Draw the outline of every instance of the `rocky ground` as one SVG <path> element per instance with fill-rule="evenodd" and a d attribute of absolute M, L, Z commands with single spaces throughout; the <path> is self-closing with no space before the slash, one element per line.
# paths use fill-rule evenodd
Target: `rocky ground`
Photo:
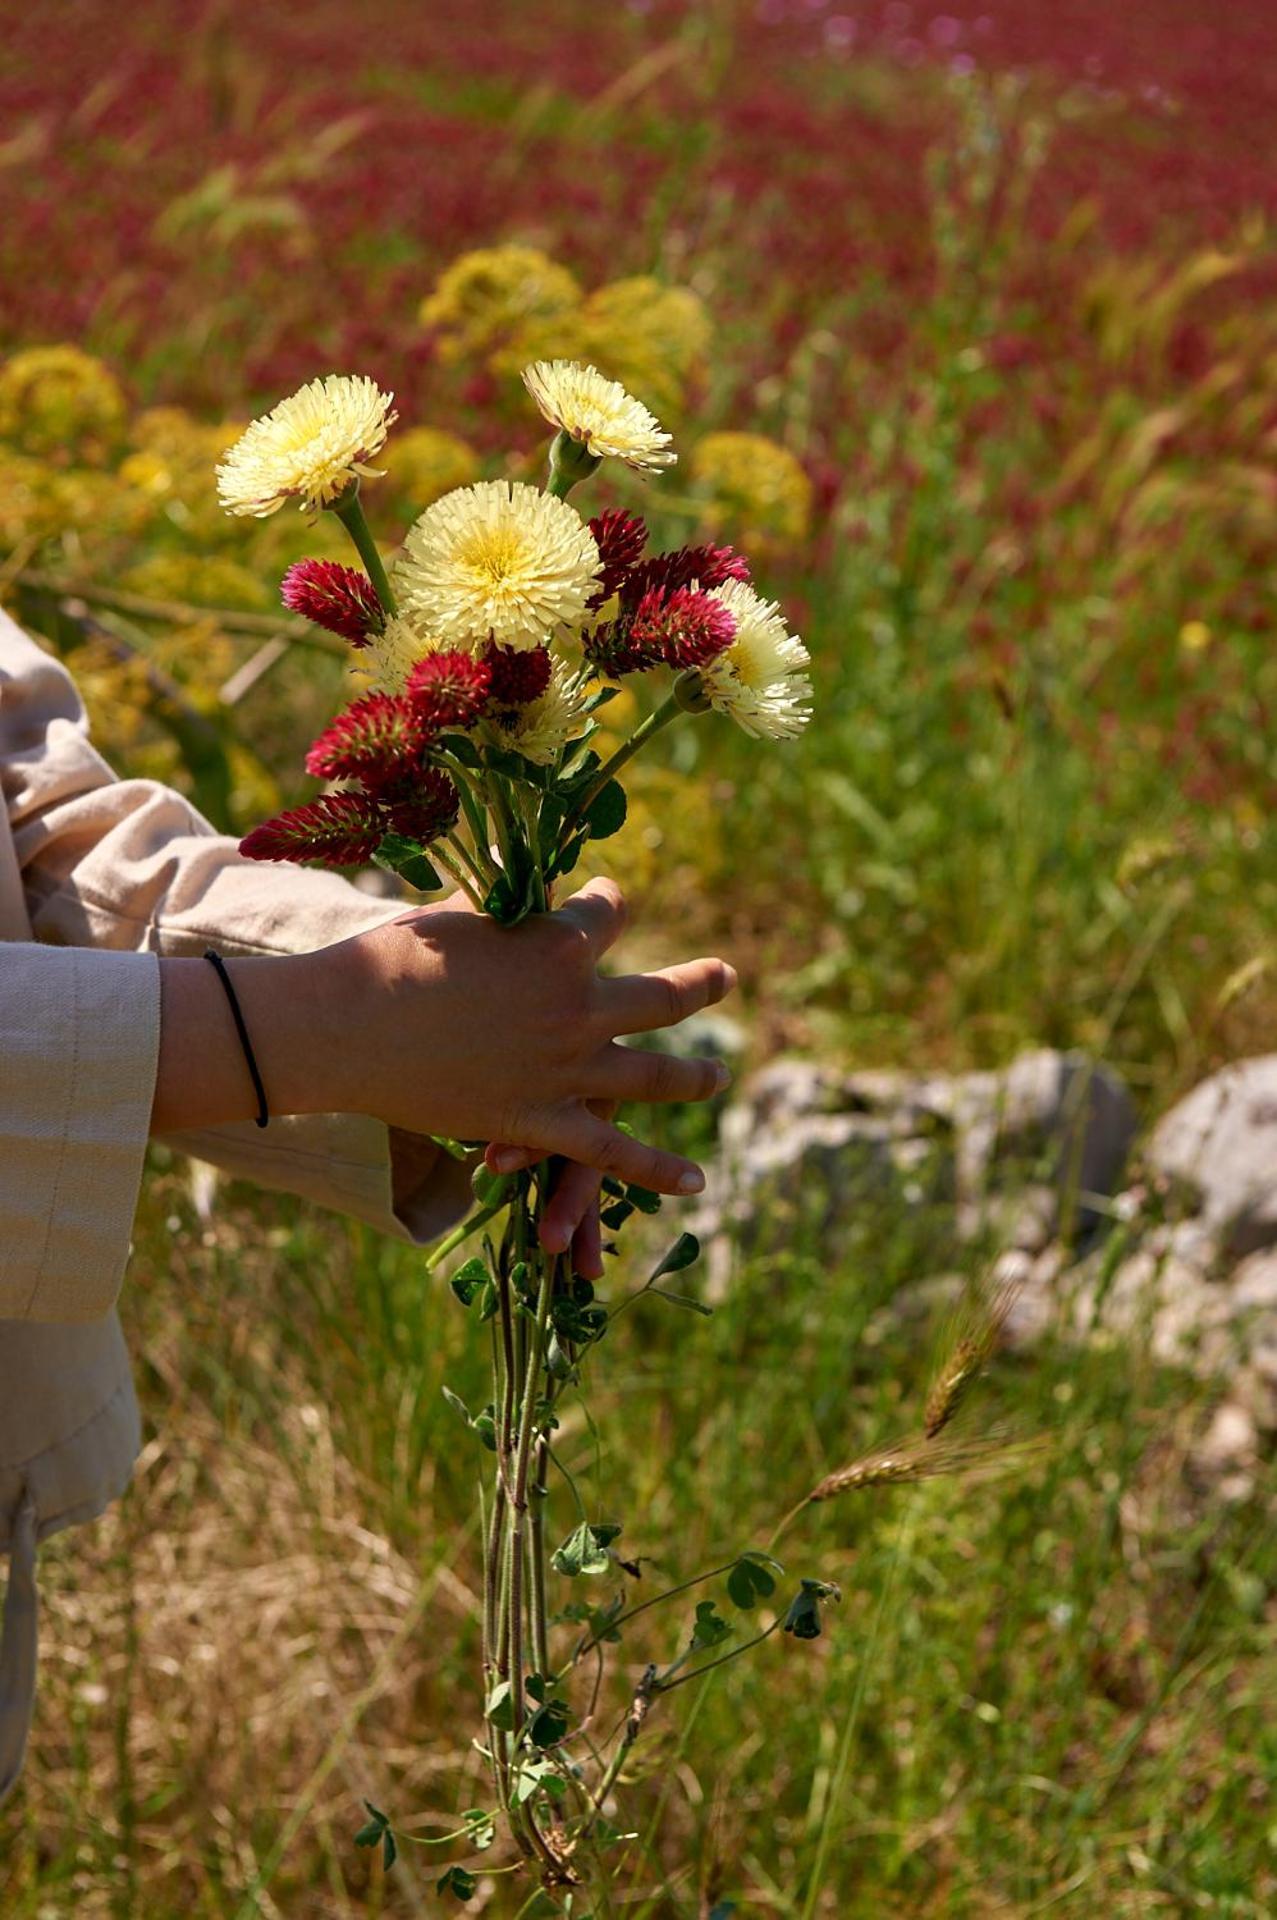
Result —
<path fill-rule="evenodd" d="M 930 1208 L 948 1222 L 948 1249 L 987 1248 L 995 1273 L 1018 1288 L 1004 1338 L 1021 1351 L 1046 1337 L 1140 1340 L 1160 1362 L 1227 1379 L 1231 1386 L 1200 1445 L 1198 1463 L 1225 1494 L 1245 1495 L 1259 1453 L 1277 1438 L 1277 1054 L 1240 1062 L 1199 1085 L 1143 1136 L 1130 1094 L 1112 1070 L 1084 1056 L 1043 1050 L 1023 1054 L 1002 1072 L 912 1076 L 897 1072 L 844 1072 L 803 1060 L 780 1060 L 751 1077 L 722 1117 L 722 1156 L 696 1227 L 706 1245 L 711 1293 L 727 1287 L 737 1254 L 803 1229 L 835 1248 L 841 1228 L 870 1203 Z M 942 1267 L 898 1296 L 897 1311 L 918 1314 L 964 1285 L 962 1275 Z"/>

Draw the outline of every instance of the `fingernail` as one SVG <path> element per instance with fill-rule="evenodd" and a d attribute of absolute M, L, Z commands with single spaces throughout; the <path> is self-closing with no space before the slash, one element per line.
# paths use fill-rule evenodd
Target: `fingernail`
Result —
<path fill-rule="evenodd" d="M 513 1172 L 520 1166 L 523 1156 L 517 1149 L 506 1149 L 493 1154 L 491 1163 L 496 1171 L 500 1173 L 506 1173 Z"/>
<path fill-rule="evenodd" d="M 732 1082 L 733 1076 L 729 1068 L 720 1063 L 716 1069 L 715 1093 L 722 1093 Z"/>
<path fill-rule="evenodd" d="M 692 1168 L 679 1176 L 677 1184 L 678 1192 L 689 1195 L 703 1192 L 705 1185 L 705 1178 L 703 1172 Z"/>

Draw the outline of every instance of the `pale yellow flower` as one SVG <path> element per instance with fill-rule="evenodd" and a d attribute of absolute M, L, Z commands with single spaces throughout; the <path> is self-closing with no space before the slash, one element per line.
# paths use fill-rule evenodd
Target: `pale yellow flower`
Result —
<path fill-rule="evenodd" d="M 662 430 L 654 416 L 619 383 L 604 376 L 592 365 L 584 366 L 569 360 L 541 361 L 523 369 L 522 378 L 544 417 L 598 458 L 613 456 L 639 470 L 656 470 L 673 464 L 677 457 L 670 449 L 671 434 Z"/>
<path fill-rule="evenodd" d="M 588 719 L 581 695 L 574 688 L 573 677 L 562 661 L 555 659 L 550 684 L 539 698 L 523 707 L 515 709 L 498 724 L 507 743 L 526 758 L 539 765 L 551 765 L 566 745 L 584 730 Z"/>
<path fill-rule="evenodd" d="M 415 615 L 443 646 L 478 647 L 490 638 L 502 645 L 527 648 L 543 644 L 555 627 L 582 622 L 597 581 L 601 561 L 593 535 L 572 505 L 520 482 L 491 481 L 456 490 L 431 505 L 410 530 L 391 582 L 402 611 Z"/>
<path fill-rule="evenodd" d="M 331 503 L 361 476 L 376 476 L 379 471 L 366 463 L 384 444 L 388 428 L 397 416 L 390 410 L 393 395 L 382 392 L 368 377 L 331 375 L 312 381 L 250 425 L 217 469 L 219 497 L 226 512 L 261 517 L 274 513 L 288 498 L 298 498 L 304 508 L 314 511 Z"/>
<path fill-rule="evenodd" d="M 413 666 L 428 654 L 438 650 L 438 644 L 420 620 L 411 614 L 401 613 L 388 621 L 382 633 L 370 635 L 367 647 L 360 649 L 354 670 L 371 678 L 371 690 L 393 694 L 402 692 Z"/>
<path fill-rule="evenodd" d="M 810 719 L 811 682 L 805 671 L 811 657 L 802 642 L 789 634 L 778 604 L 763 600 L 749 584 L 731 579 L 713 591 L 713 596 L 727 606 L 737 620 L 737 634 L 730 647 L 700 671 L 700 681 L 711 704 L 756 738 L 782 739 L 798 734 Z"/>

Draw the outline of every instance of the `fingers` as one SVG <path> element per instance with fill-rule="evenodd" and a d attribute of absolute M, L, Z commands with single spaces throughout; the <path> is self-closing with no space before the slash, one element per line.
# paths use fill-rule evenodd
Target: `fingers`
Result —
<path fill-rule="evenodd" d="M 694 1162 L 674 1154 L 653 1148 L 635 1140 L 615 1126 L 582 1108 L 567 1108 L 546 1118 L 549 1150 L 616 1178 L 664 1194 L 685 1196 L 703 1191 L 705 1183 L 704 1175 Z"/>
<path fill-rule="evenodd" d="M 574 1163 L 567 1163 L 559 1171 L 542 1213 L 539 1236 L 542 1247 L 550 1254 L 560 1254 L 568 1249 L 589 1212 L 597 1204 L 601 1177 L 595 1169 Z"/>
<path fill-rule="evenodd" d="M 485 1163 L 493 1173 L 506 1174 L 525 1171 L 539 1164 L 547 1156 L 543 1150 L 518 1147 L 498 1142 L 489 1142 L 485 1149 Z"/>
<path fill-rule="evenodd" d="M 585 932 L 596 957 L 601 957 L 618 939 L 625 926 L 626 910 L 620 890 L 613 881 L 604 876 L 591 880 L 558 910 L 558 917 L 573 922 Z"/>
<path fill-rule="evenodd" d="M 677 1023 L 723 999 L 738 983 L 734 968 L 718 958 L 702 958 L 647 974 L 623 976 L 600 982 L 600 1005 L 611 1033 L 615 1035 L 651 1031 Z"/>
<path fill-rule="evenodd" d="M 721 1062 L 703 1058 L 684 1058 L 611 1044 L 604 1049 L 588 1073 L 589 1091 L 594 1095 L 605 1095 L 615 1101 L 637 1101 L 661 1103 L 708 1100 L 731 1084 L 731 1074 Z"/>
<path fill-rule="evenodd" d="M 575 1273 L 591 1281 L 602 1279 L 605 1271 L 602 1250 L 602 1236 L 598 1200 L 588 1210 L 572 1240 L 572 1263 Z"/>

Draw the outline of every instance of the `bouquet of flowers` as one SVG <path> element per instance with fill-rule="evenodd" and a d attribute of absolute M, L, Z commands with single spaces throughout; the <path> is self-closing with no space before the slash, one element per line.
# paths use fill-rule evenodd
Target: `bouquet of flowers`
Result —
<path fill-rule="evenodd" d="M 763 742 L 795 737 L 810 718 L 809 654 L 733 548 L 709 544 L 653 554 L 643 519 L 619 509 L 586 520 L 567 497 L 609 458 L 650 474 L 674 463 L 669 436 L 644 406 L 593 367 L 558 360 L 527 366 L 522 379 L 552 431 L 545 488 L 503 479 L 462 486 L 434 502 L 409 529 L 387 571 L 359 502 L 394 419 L 390 396 L 365 377 L 317 378 L 250 427 L 217 469 L 222 503 L 232 514 L 269 515 L 289 500 L 335 513 L 349 532 L 363 568 L 303 559 L 286 573 L 285 606 L 348 640 L 369 688 L 313 742 L 305 766 L 336 788 L 253 829 L 241 844 L 246 856 L 347 866 L 372 860 L 424 892 L 454 882 L 478 909 L 507 924 L 548 909 L 588 843 L 616 834 L 627 816 L 621 770 L 674 719 L 720 714 Z M 612 1305 L 537 1238 L 552 1168 L 546 1163 L 506 1174 L 483 1164 L 474 1176 L 475 1209 L 430 1261 L 475 1240 L 481 1249 L 451 1273 L 452 1292 L 477 1321 L 492 1323 L 492 1400 L 477 1412 L 450 1398 L 492 1458 L 483 1522 L 484 1748 L 498 1811 L 474 1810 L 456 1836 L 472 1850 L 492 1845 L 499 1819 L 516 1846 L 511 1870 L 535 1869 L 543 1888 L 569 1890 L 607 1876 L 602 1854 L 625 1839 L 609 1816 L 622 1767 L 657 1699 L 778 1630 L 812 1639 L 831 1585 L 806 1579 L 742 1642 L 713 1599 L 702 1599 L 669 1664 L 647 1667 L 607 1750 L 574 1700 L 575 1676 L 593 1671 L 633 1615 L 719 1576 L 733 1607 L 746 1614 L 772 1600 L 782 1568 L 755 1549 L 635 1605 L 620 1584 L 608 1603 L 552 1606 L 549 1580 L 632 1573 L 616 1550 L 617 1528 L 579 1519 L 561 1540 L 549 1524 L 548 1480 L 561 1402 L 624 1305 L 646 1291 L 697 1306 L 659 1284 L 697 1260 L 695 1237 L 681 1233 L 642 1285 Z M 840 1470 L 799 1505 L 854 1487 L 923 1477 L 958 1463 L 941 1436 L 988 1341 L 968 1327 L 918 1438 Z M 602 759 L 598 713 L 630 676 L 654 676 L 659 692 L 628 738 Z M 611 1235 L 661 1206 L 656 1193 L 606 1179 L 602 1220 Z M 358 1840 L 395 1856 L 395 1832 L 387 1815 L 374 1807 Z M 458 1863 L 439 1884 L 463 1898 L 475 1888 L 473 1872 Z"/>

